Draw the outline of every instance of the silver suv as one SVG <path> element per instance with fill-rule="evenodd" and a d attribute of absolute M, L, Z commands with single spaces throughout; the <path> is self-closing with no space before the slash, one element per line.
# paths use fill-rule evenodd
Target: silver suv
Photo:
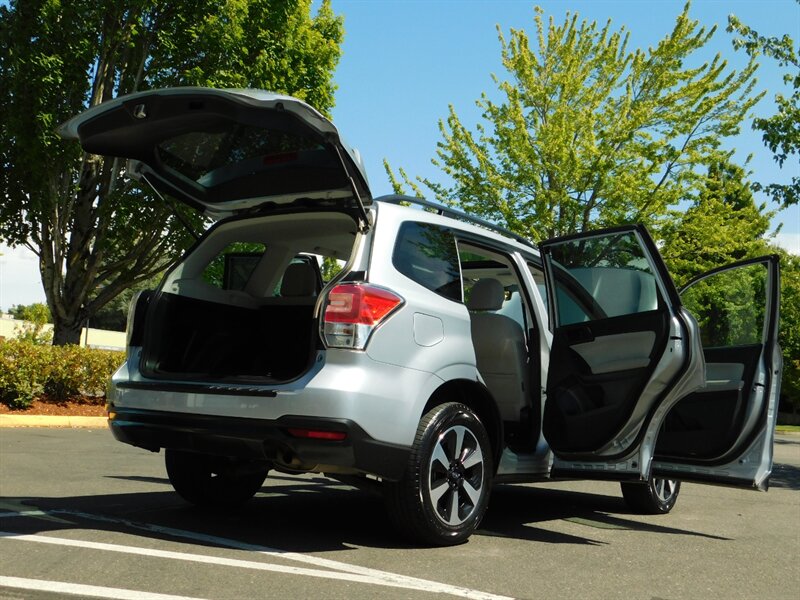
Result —
<path fill-rule="evenodd" d="M 216 221 L 155 290 L 134 300 L 129 317 L 127 360 L 111 381 L 108 410 L 111 432 L 122 442 L 165 454 L 167 472 L 176 491 L 191 504 L 229 505 L 246 501 L 259 490 L 269 470 L 295 474 L 322 473 L 355 485 L 381 485 L 391 517 L 401 530 L 428 544 L 453 544 L 469 538 L 486 511 L 492 483 L 584 478 L 619 480 L 627 502 L 640 512 L 667 513 L 675 503 L 681 480 L 766 489 L 770 473 L 781 361 L 776 342 L 779 275 L 777 259 L 770 256 L 719 269 L 696 280 L 679 295 L 650 236 L 642 226 L 628 226 L 550 240 L 536 245 L 484 221 L 426 201 L 395 196 L 372 199 L 359 154 L 344 144 L 332 122 L 298 99 L 259 91 L 180 88 L 137 93 L 92 108 L 61 127 L 62 136 L 79 139 L 86 152 L 128 158 L 127 175 L 196 209 Z"/>

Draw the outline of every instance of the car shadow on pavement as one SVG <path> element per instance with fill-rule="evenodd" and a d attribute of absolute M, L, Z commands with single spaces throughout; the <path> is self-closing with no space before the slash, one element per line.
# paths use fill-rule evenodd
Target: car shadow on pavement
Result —
<path fill-rule="evenodd" d="M 800 467 L 792 465 L 782 464 L 775 464 L 770 479 L 770 488 L 779 488 L 793 490 L 797 491 L 800 490 Z"/>
<path fill-rule="evenodd" d="M 626 518 L 632 515 L 621 497 L 549 488 L 502 485 L 493 490 L 490 508 L 479 530 L 480 534 L 551 543 L 581 543 L 593 545 L 606 544 L 585 538 L 565 534 L 537 527 L 536 523 L 546 523 L 552 521 L 567 521 L 597 529 L 642 531 L 663 534 L 687 535 L 719 540 L 729 540 L 727 538 L 679 528 L 669 527 L 651 522 L 658 519 L 658 515 L 637 515 L 633 518 Z M 648 519 L 647 523 L 637 519 Z"/>
<path fill-rule="evenodd" d="M 266 486 L 248 503 L 234 510 L 203 509 L 187 505 L 171 490 L 56 498 L 0 498 L 4 512 L 11 508 L 22 516 L 0 518 L 0 529 L 16 533 L 41 533 L 69 529 L 101 529 L 144 536 L 155 539 L 174 540 L 215 547 L 259 548 L 293 552 L 311 552 L 352 550 L 354 546 L 401 549 L 414 547 L 392 529 L 380 495 L 357 490 L 323 477 L 291 478 L 271 475 Z M 584 536 L 552 531 L 551 527 L 536 525 L 565 520 L 599 529 L 635 530 L 670 534 L 695 535 L 713 539 L 727 539 L 687 530 L 668 527 L 631 518 L 621 497 L 556 489 L 501 485 L 494 490 L 489 510 L 477 535 L 504 537 L 534 542 L 602 545 L 607 543 Z M 168 485 L 168 480 L 160 478 L 113 476 L 139 483 Z"/>

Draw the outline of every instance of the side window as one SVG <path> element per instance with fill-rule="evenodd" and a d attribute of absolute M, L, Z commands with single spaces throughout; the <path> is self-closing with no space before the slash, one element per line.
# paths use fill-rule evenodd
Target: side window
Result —
<path fill-rule="evenodd" d="M 558 324 L 564 325 L 656 310 L 659 304 L 659 294 L 654 274 L 635 233 L 630 231 L 615 235 L 584 238 L 557 243 L 550 249 L 552 269 L 555 284 Z"/>
<path fill-rule="evenodd" d="M 202 277 L 204 281 L 220 289 L 229 290 L 244 290 L 249 279 L 262 257 L 266 249 L 265 244 L 242 242 L 228 244 L 214 259 L 209 262 L 203 272 Z"/>
<path fill-rule="evenodd" d="M 764 336 L 764 327 L 768 273 L 765 263 L 758 263 L 716 273 L 695 282 L 681 293 L 681 298 L 684 305 L 696 318 L 700 327 L 703 348 L 738 346 L 756 344 L 761 344 Z"/>
<path fill-rule="evenodd" d="M 528 263 L 528 268 L 535 282 L 536 286 L 545 308 L 547 310 L 549 301 L 543 272 L 541 267 L 532 263 Z"/>
<path fill-rule="evenodd" d="M 502 302 L 492 309 L 480 308 L 480 312 L 490 312 L 507 317 L 517 322 L 523 331 L 527 331 L 528 324 L 531 320 L 530 314 L 526 307 L 517 274 L 508 256 L 499 252 L 492 251 L 477 247 L 465 242 L 459 242 L 458 246 L 463 280 L 465 301 L 469 310 L 474 310 L 471 300 L 473 287 L 481 280 L 492 279 L 497 281 L 501 286 L 503 295 Z"/>
<path fill-rule="evenodd" d="M 396 242 L 393 255 L 393 264 L 399 272 L 432 291 L 449 299 L 460 302 L 462 298 L 460 269 L 454 236 L 451 230 L 430 224 L 411 222 L 407 222 L 401 226 Z"/>

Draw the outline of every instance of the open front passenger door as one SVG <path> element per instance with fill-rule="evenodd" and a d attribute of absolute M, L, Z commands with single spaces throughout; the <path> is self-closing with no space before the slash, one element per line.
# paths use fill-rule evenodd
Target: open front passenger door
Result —
<path fill-rule="evenodd" d="M 683 303 L 698 320 L 706 366 L 707 387 L 685 397 L 669 412 L 656 442 L 653 472 L 656 476 L 767 489 L 772 466 L 773 446 L 782 363 L 781 353 L 777 343 L 779 319 L 779 264 L 777 256 L 767 256 L 716 269 L 693 280 L 680 292 Z"/>
<path fill-rule="evenodd" d="M 548 288 L 550 321 L 553 332 L 543 424 L 544 435 L 555 455 L 551 476 L 588 477 L 614 479 L 648 479 L 654 444 L 662 416 L 682 397 L 704 385 L 704 366 L 696 320 L 681 307 L 677 291 L 649 234 L 643 226 L 628 226 L 549 240 L 540 244 Z"/>

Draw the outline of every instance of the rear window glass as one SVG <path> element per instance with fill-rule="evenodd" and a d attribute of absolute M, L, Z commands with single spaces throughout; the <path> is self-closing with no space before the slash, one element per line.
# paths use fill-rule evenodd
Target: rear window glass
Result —
<path fill-rule="evenodd" d="M 238 242 L 227 245 L 205 268 L 202 276 L 204 281 L 220 289 L 231 290 L 244 290 L 251 276 L 266 250 L 265 244 L 244 242 Z"/>
<path fill-rule="evenodd" d="M 159 142 L 156 147 L 157 159 L 175 174 L 214 194 L 205 199 L 216 203 L 244 198 L 323 189 L 345 188 L 347 184 L 335 153 L 315 139 L 284 131 L 228 122 L 209 126 L 209 130 L 184 132 Z"/>
<path fill-rule="evenodd" d="M 461 279 L 458 254 L 453 233 L 448 229 L 429 224 L 408 222 L 401 226 L 393 254 L 393 264 L 398 271 L 428 289 L 442 296 L 460 302 L 462 298 Z"/>

